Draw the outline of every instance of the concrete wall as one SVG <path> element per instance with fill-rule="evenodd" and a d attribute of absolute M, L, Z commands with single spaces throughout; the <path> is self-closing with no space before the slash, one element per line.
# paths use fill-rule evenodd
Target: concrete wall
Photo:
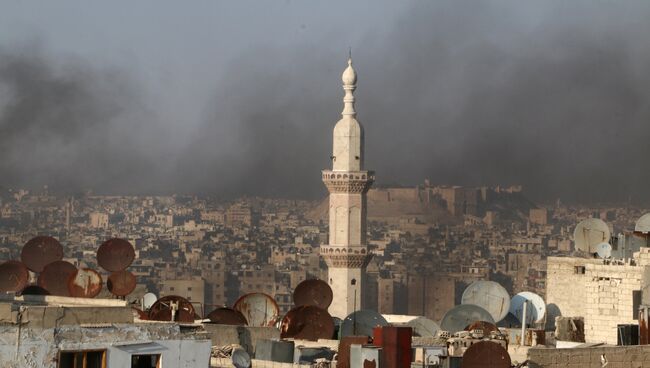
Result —
<path fill-rule="evenodd" d="M 177 324 L 117 324 L 93 327 L 67 326 L 43 329 L 24 326 L 20 328 L 20 340 L 18 325 L 0 325 L 0 367 L 56 368 L 60 351 L 107 350 L 106 362 L 108 368 L 120 368 L 130 366 L 131 354 L 160 354 L 165 367 L 209 367 L 211 341 L 206 334 L 192 332 L 183 333 Z"/>
<path fill-rule="evenodd" d="M 576 317 L 580 316 L 584 317 L 586 342 L 605 342 L 611 344 L 616 344 L 617 340 L 616 324 L 622 324 L 635 323 L 636 311 L 634 311 L 634 291 L 640 293 L 644 285 L 644 279 L 650 270 L 648 266 L 614 265 L 605 265 L 602 260 L 564 257 L 549 257 L 547 269 L 547 304 L 556 306 L 562 316 Z"/>
<path fill-rule="evenodd" d="M 528 353 L 529 364 L 529 368 L 591 368 L 589 367 L 599 368 L 603 367 L 601 359 L 604 354 L 607 363 L 606 368 L 641 368 L 650 367 L 650 345 L 642 346 L 618 347 L 603 347 L 583 348 L 561 349 L 531 348 Z"/>

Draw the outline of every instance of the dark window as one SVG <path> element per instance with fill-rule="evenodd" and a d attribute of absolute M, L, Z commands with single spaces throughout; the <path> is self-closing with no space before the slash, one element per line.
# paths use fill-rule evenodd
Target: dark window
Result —
<path fill-rule="evenodd" d="M 59 357 L 58 368 L 105 368 L 105 351 L 77 351 L 73 352 L 60 352 Z"/>
<path fill-rule="evenodd" d="M 641 290 L 634 290 L 632 291 L 633 295 L 633 312 L 632 310 L 634 320 L 638 320 L 639 316 L 639 308 L 641 304 Z"/>
<path fill-rule="evenodd" d="M 153 355 L 132 355 L 131 360 L 131 368 L 160 368 L 160 354 L 155 354 Z"/>

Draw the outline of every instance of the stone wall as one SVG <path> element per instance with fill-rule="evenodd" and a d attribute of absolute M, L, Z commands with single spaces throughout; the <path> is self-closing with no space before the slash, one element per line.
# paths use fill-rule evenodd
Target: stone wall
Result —
<path fill-rule="evenodd" d="M 606 368 L 642 368 L 650 367 L 650 345 L 643 345 L 641 346 L 615 347 L 600 347 L 561 349 L 539 348 L 531 348 L 528 353 L 529 365 L 530 368 L 574 368 L 603 367 L 603 363 L 607 362 Z"/>
<path fill-rule="evenodd" d="M 623 324 L 636 323 L 635 298 L 637 303 L 641 301 L 641 292 L 649 267 L 643 266 L 605 264 L 599 259 L 549 257 L 547 269 L 547 304 L 552 308 L 557 307 L 562 316 L 576 317 L 580 316 L 584 317 L 586 342 L 604 342 L 615 345 L 617 341 L 617 324 Z"/>

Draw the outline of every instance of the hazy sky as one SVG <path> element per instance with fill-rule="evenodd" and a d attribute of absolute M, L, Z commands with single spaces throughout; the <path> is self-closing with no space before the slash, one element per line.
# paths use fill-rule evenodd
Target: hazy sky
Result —
<path fill-rule="evenodd" d="M 644 1 L 237 1 L 38 2 L 0 1 L 0 187 L 48 185 L 67 192 L 90 188 L 103 193 L 200 193 L 230 196 L 243 194 L 317 198 L 325 193 L 318 170 L 330 166 L 331 130 L 342 109 L 340 79 L 350 45 L 359 80 L 356 94 L 358 117 L 366 129 L 366 167 L 376 170 L 379 184 L 415 185 L 427 178 L 438 184 L 522 184 L 534 199 L 576 201 L 650 200 L 650 171 L 646 169 L 650 151 L 650 2 Z"/>

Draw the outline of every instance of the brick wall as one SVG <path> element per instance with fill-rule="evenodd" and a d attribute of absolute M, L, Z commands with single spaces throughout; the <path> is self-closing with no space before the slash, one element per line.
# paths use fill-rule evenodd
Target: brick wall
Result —
<path fill-rule="evenodd" d="M 644 345 L 640 346 L 618 347 L 603 347 L 560 349 L 538 348 L 533 348 L 528 351 L 529 368 L 577 368 L 602 367 L 602 356 L 604 355 L 607 362 L 606 368 L 643 368 L 650 367 L 650 345 Z"/>

